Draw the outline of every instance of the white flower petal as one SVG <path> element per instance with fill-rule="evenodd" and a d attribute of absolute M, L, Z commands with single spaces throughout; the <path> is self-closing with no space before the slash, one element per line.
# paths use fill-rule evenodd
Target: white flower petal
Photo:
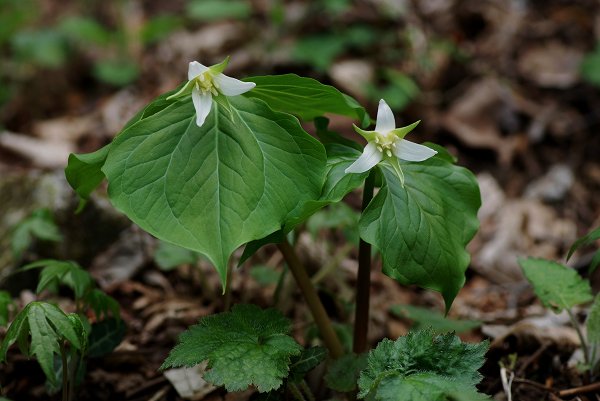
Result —
<path fill-rule="evenodd" d="M 379 103 L 376 125 L 375 130 L 376 132 L 384 134 L 395 129 L 395 121 L 394 116 L 392 111 L 385 101 L 382 98 Z"/>
<path fill-rule="evenodd" d="M 220 92 L 227 96 L 236 96 L 244 93 L 249 91 L 254 88 L 256 84 L 252 82 L 244 82 L 234 78 L 225 75 L 221 73 L 215 76 L 214 79 Z"/>
<path fill-rule="evenodd" d="M 196 110 L 196 124 L 200 127 L 204 124 L 205 120 L 209 113 L 211 109 L 212 105 L 212 96 L 207 93 L 201 93 L 198 89 L 194 88 L 192 92 L 192 98 L 195 110 Z"/>
<path fill-rule="evenodd" d="M 396 146 L 394 152 L 395 155 L 402 160 L 420 162 L 418 161 L 423 161 L 432 157 L 438 152 L 426 146 L 402 139 L 402 140 L 396 142 Z"/>
<path fill-rule="evenodd" d="M 361 173 L 365 172 L 369 170 L 382 160 L 383 155 L 377 148 L 376 144 L 372 143 L 368 143 L 365 147 L 362 154 L 352 165 L 345 169 L 345 173 Z"/>
<path fill-rule="evenodd" d="M 209 68 L 200 63 L 196 61 L 193 61 L 189 63 L 188 74 L 188 80 L 191 80 L 197 77 L 208 70 Z"/>

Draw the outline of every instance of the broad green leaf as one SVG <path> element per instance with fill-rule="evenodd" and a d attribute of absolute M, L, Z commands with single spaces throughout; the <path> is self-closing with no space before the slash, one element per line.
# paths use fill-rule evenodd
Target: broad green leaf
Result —
<path fill-rule="evenodd" d="M 18 341 L 20 350 L 25 351 L 27 356 L 34 356 L 38 361 L 48 380 L 55 385 L 56 379 L 54 373 L 54 354 L 60 354 L 60 344 L 66 340 L 76 349 L 81 349 L 82 345 L 70 319 L 56 306 L 42 302 L 31 302 L 17 316 L 9 328 L 0 348 L 0 360 L 5 360 L 6 352 L 11 345 Z"/>
<path fill-rule="evenodd" d="M 120 307 L 118 302 L 112 297 L 103 292 L 102 290 L 96 288 L 86 293 L 84 300 L 87 306 L 93 310 L 98 320 L 102 318 L 106 319 L 110 313 L 115 319 L 120 320 Z"/>
<path fill-rule="evenodd" d="M 254 305 L 236 305 L 231 311 L 202 318 L 199 323 L 182 334 L 178 345 L 173 349 L 161 368 L 185 366 L 194 366 L 208 359 L 208 370 L 204 379 L 216 385 L 224 385 L 228 391 L 239 391 L 255 385 L 259 392 L 266 392 L 279 388 L 288 375 L 292 356 L 300 354 L 302 347 L 288 335 L 291 322 L 274 309 L 262 310 Z"/>
<path fill-rule="evenodd" d="M 91 331 L 88 339 L 89 347 L 87 353 L 88 357 L 98 357 L 106 355 L 113 351 L 122 341 L 125 335 L 126 329 L 125 324 L 120 319 L 113 318 L 92 324 Z"/>
<path fill-rule="evenodd" d="M 571 247 L 569 251 L 567 256 L 567 260 L 572 256 L 575 251 L 579 248 L 593 244 L 596 241 L 600 239 L 600 227 L 598 227 L 576 241 Z M 600 248 L 595 254 L 590 264 L 589 273 L 591 274 L 600 264 Z"/>
<path fill-rule="evenodd" d="M 397 316 L 412 320 L 415 324 L 415 328 L 422 328 L 429 327 L 433 330 L 440 333 L 453 331 L 459 333 L 471 330 L 481 326 L 482 322 L 471 320 L 458 320 L 447 318 L 441 313 L 425 308 L 409 305 L 395 305 L 390 308 L 391 312 Z"/>
<path fill-rule="evenodd" d="M 427 373 L 417 374 L 406 377 L 399 374 L 393 374 L 383 378 L 378 385 L 373 399 L 377 401 L 481 401 L 490 400 L 490 397 L 480 393 L 473 387 L 452 379 L 443 376 Z"/>
<path fill-rule="evenodd" d="M 165 38 L 172 32 L 177 29 L 184 26 L 183 19 L 175 15 L 164 14 L 158 15 L 148 20 L 143 26 L 140 33 L 141 40 L 146 44 L 156 43 Z"/>
<path fill-rule="evenodd" d="M 591 307 L 587 316 L 586 325 L 588 341 L 591 344 L 596 344 L 596 346 L 600 346 L 600 295 L 597 295 L 594 300 L 594 302 Z"/>
<path fill-rule="evenodd" d="M 160 241 L 154 253 L 154 259 L 157 265 L 163 270 L 171 270 L 179 266 L 186 264 L 195 264 L 199 257 L 198 253 L 182 247 L 162 241 Z"/>
<path fill-rule="evenodd" d="M 259 284 L 265 286 L 278 283 L 281 279 L 283 272 L 275 270 L 271 267 L 263 265 L 257 265 L 251 267 L 250 272 L 251 277 Z"/>
<path fill-rule="evenodd" d="M 321 144 L 302 130 L 296 119 L 288 114 L 274 112 L 261 101 L 237 96 L 215 101 L 204 125 L 199 128 L 195 123 L 195 111 L 190 99 L 173 103 L 162 110 L 133 124 L 115 138 L 112 144 L 103 170 L 109 182 L 109 195 L 114 205 L 142 228 L 161 239 L 203 253 L 213 262 L 224 283 L 229 256 L 236 248 L 249 241 L 261 238 L 279 229 L 287 215 L 305 200 L 318 198 L 323 181 L 325 164 L 325 153 Z"/>
<path fill-rule="evenodd" d="M 349 353 L 331 362 L 328 370 L 324 378 L 328 387 L 336 391 L 343 392 L 349 392 L 357 390 L 357 381 L 361 371 L 367 367 L 367 354 L 361 354 Z"/>
<path fill-rule="evenodd" d="M 519 259 L 519 263 L 525 276 L 532 286 L 537 296 L 542 302 L 545 307 L 550 308 L 556 313 L 574 306 L 588 302 L 592 300 L 591 288 L 589 282 L 583 279 L 575 270 L 555 262 L 542 259 L 529 258 L 527 259 Z"/>
<path fill-rule="evenodd" d="M 13 254 L 19 258 L 27 248 L 32 245 L 34 239 L 57 242 L 62 240 L 62 236 L 57 225 L 54 221 L 52 214 L 48 209 L 38 209 L 33 211 L 30 215 L 17 224 L 13 229 L 11 239 L 11 246 Z"/>
<path fill-rule="evenodd" d="M 10 293 L 2 290 L 0 293 L 0 326 L 6 326 L 9 320 L 10 310 L 13 306 L 13 302 L 12 297 Z"/>
<path fill-rule="evenodd" d="M 77 263 L 70 261 L 64 261 L 48 259 L 31 263 L 23 267 L 24 271 L 35 268 L 43 268 L 40 275 L 36 291 L 38 294 L 44 290 L 61 284 L 69 287 L 74 291 L 76 299 L 82 299 L 87 292 L 92 288 L 94 284 L 90 274 L 81 268 Z"/>
<path fill-rule="evenodd" d="M 290 367 L 288 381 L 296 383 L 304 379 L 307 373 L 309 372 L 326 359 L 328 353 L 326 348 L 322 347 L 313 347 L 302 350 L 301 354 L 297 357 L 293 358 Z"/>
<path fill-rule="evenodd" d="M 76 313 L 70 313 L 66 315 L 70 322 L 72 327 L 76 334 L 79 341 L 80 347 L 79 347 L 82 353 L 86 353 L 88 346 L 88 332 L 86 328 L 89 324 L 86 319 L 85 323 L 82 317 Z"/>
<path fill-rule="evenodd" d="M 93 74 L 97 79 L 105 83 L 115 86 L 124 86 L 134 81 L 140 75 L 139 67 L 132 61 L 128 59 L 106 59 L 98 62 L 94 65 Z"/>
<path fill-rule="evenodd" d="M 105 177 L 101 169 L 106 160 L 110 146 L 109 144 L 93 152 L 84 154 L 71 154 L 68 160 L 68 164 L 64 171 L 68 182 L 80 197 L 80 203 L 77 212 L 82 210 L 93 191 L 98 187 Z M 177 91 L 177 88 L 158 97 L 132 117 L 126 124 L 123 129 L 124 130 L 134 124 L 157 113 L 174 102 L 166 98 Z"/>
<path fill-rule="evenodd" d="M 359 121 L 361 125 L 369 125 L 370 118 L 363 107 L 354 99 L 331 86 L 323 84 L 311 78 L 301 77 L 293 74 L 261 76 L 246 78 L 245 81 L 256 83 L 256 87 L 243 96 L 258 98 L 266 102 L 272 109 L 293 114 L 304 120 L 311 120 L 329 113 L 347 116 Z"/>
<path fill-rule="evenodd" d="M 425 375 L 438 377 L 442 380 L 454 381 L 460 383 L 466 388 L 473 388 L 483 377 L 478 373 L 478 369 L 483 365 L 484 357 L 488 347 L 487 341 L 477 344 L 464 343 L 454 334 L 435 335 L 432 330 L 419 330 L 393 341 L 386 339 L 380 342 L 376 348 L 369 352 L 367 368 L 362 371 L 358 382 L 359 390 L 359 399 L 375 395 L 374 399 L 389 400 L 385 395 L 389 392 L 383 388 L 384 393 L 378 398 L 379 388 L 385 378 L 396 376 L 394 387 L 407 380 L 415 380 L 415 375 Z M 453 398 L 432 398 L 432 400 L 444 400 Z M 399 398 L 404 401 L 411 398 Z M 426 398 L 414 398 L 417 400 Z"/>
<path fill-rule="evenodd" d="M 413 284 L 441 292 L 448 309 L 465 280 L 464 273 L 471 259 L 465 248 L 479 227 L 477 212 L 481 204 L 479 189 L 476 179 L 469 170 L 452 164 L 443 157 L 436 156 L 423 162 L 401 162 L 405 180 L 404 188 L 392 167 L 386 164 L 382 164 L 383 185 L 362 214 L 359 227 L 361 237 L 380 251 L 382 256 L 384 273 L 404 285 Z"/>
<path fill-rule="evenodd" d="M 225 2 L 218 0 L 192 0 L 187 5 L 187 15 L 192 18 L 201 21 L 212 21 L 225 19 L 229 18 L 234 19 L 241 19 L 249 17 L 251 13 L 251 6 L 247 1 L 239 0 L 229 0 Z"/>
<path fill-rule="evenodd" d="M 327 153 L 327 162 L 325 168 L 325 180 L 319 198 L 315 200 L 309 199 L 300 203 L 299 207 L 293 210 L 285 217 L 283 227 L 279 230 L 260 239 L 248 243 L 245 248 L 239 263 L 243 263 L 261 247 L 266 244 L 282 242 L 286 234 L 325 206 L 341 201 L 347 194 L 357 188 L 362 184 L 368 173 L 358 174 L 347 174 L 343 171 L 353 163 L 360 154 L 360 152 L 347 144 L 337 143 L 325 144 L 325 149 Z"/>
<path fill-rule="evenodd" d="M 91 44 L 103 46 L 109 44 L 111 40 L 111 32 L 108 31 L 94 19 L 80 16 L 73 16 L 65 19 L 60 23 L 59 27 L 60 31 L 70 39 L 74 41 L 80 42 L 82 46 L 88 46 Z"/>
<path fill-rule="evenodd" d="M 80 203 L 77 211 L 82 210 L 93 191 L 98 187 L 105 177 L 101 170 L 108 154 L 110 145 L 107 145 L 94 152 L 85 154 L 70 154 L 67 166 L 65 169 L 65 175 L 68 182 L 78 195 L 80 199 Z"/>

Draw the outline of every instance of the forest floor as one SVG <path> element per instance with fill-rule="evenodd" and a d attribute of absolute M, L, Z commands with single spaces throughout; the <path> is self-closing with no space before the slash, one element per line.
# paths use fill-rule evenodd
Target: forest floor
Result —
<path fill-rule="evenodd" d="M 110 355 L 90 360 L 77 400 L 183 400 L 167 376 L 158 369 L 182 331 L 201 317 L 243 302 L 276 307 L 293 320 L 293 336 L 303 344 L 310 344 L 311 318 L 275 247 L 267 246 L 231 274 L 231 290 L 224 298 L 216 271 L 204 260 L 165 270 L 157 262 L 157 241 L 128 222 L 109 207 L 104 186 L 81 215 L 73 215 L 78 200 L 65 184 L 62 171 L 71 152 L 90 152 L 109 142 L 135 112 L 156 96 L 177 86 L 186 76 L 188 61 L 197 60 L 209 65 L 231 56 L 229 75 L 240 77 L 264 74 L 295 73 L 316 78 L 356 97 L 374 115 L 378 98 L 386 98 L 401 122 L 421 121 L 418 141 L 431 141 L 444 146 L 477 175 L 482 193 L 481 228 L 469 247 L 472 257 L 465 284 L 448 315 L 457 321 L 448 326 L 467 341 L 491 340 L 480 390 L 498 400 L 508 399 L 500 374 L 502 365 L 515 375 L 510 392 L 514 400 L 600 400 L 600 390 L 583 386 L 597 383 L 577 370 L 580 341 L 565 314 L 556 314 L 542 307 L 518 266 L 518 257 L 534 256 L 562 262 L 574 240 L 600 224 L 600 92 L 593 82 L 599 83 L 600 55 L 594 54 L 600 31 L 600 6 L 594 1 L 560 2 L 449 1 L 397 2 L 380 0 L 350 1 L 235 2 L 236 8 L 200 8 L 200 1 L 144 2 L 92 2 L 89 10 L 79 3 L 42 0 L 35 15 L 21 30 L 37 29 L 49 38 L 66 17 L 82 14 L 107 28 L 118 45 L 108 45 L 80 27 L 80 43 L 65 33 L 65 55 L 56 66 L 19 52 L 19 46 L 3 44 L 3 79 L 9 89 L 0 113 L 0 198 L 5 210 L 0 232 L 0 275 L 20 306 L 36 298 L 30 278 L 6 274 L 26 262 L 49 257 L 74 259 L 88 268 L 102 289 L 118 300 L 127 330 L 123 342 Z M 344 329 L 352 320 L 357 251 L 344 241 L 355 236 L 352 212 L 332 210 L 313 220 L 309 230 L 299 236 L 297 246 L 312 275 L 317 274 L 320 295 L 333 320 Z M 435 318 L 412 306 L 443 312 L 443 300 L 439 294 L 398 284 L 382 273 L 379 259 L 374 258 L 369 341 L 373 347 L 384 337 L 397 338 L 414 326 L 436 324 Z M 59 399 L 59 395 L 48 396 L 40 366 L 11 349 L 6 362 L 0 365 L 0 394 L 14 401 Z M 65 239 L 60 245 L 34 244 L 21 259 L 10 259 L 9 226 L 39 206 L 52 209 Z M 206 385 L 195 400 L 249 400 L 253 391 L 229 394 Z M 582 249 L 568 263 L 585 276 L 594 249 Z M 130 64 L 104 74 L 98 64 L 119 54 Z M 331 128 L 353 136 L 350 120 L 331 117 Z M 600 289 L 600 273 L 589 276 L 594 294 Z M 326 220 L 338 218 L 345 230 L 330 230 Z M 358 210 L 360 194 L 350 194 L 347 202 Z M 66 295 L 59 303 L 67 310 L 74 307 Z M 574 311 L 583 324 L 587 308 Z M 121 75 L 129 68 L 132 76 Z"/>

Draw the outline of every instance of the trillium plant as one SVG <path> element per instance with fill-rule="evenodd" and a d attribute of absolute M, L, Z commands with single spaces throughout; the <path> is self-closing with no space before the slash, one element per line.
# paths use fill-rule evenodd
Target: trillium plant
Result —
<path fill-rule="evenodd" d="M 470 348 L 451 335 L 420 333 L 396 343 L 382 343 L 368 355 L 369 302 L 371 261 L 378 258 L 383 273 L 402 285 L 415 285 L 441 293 L 448 311 L 463 283 L 470 258 L 465 248 L 478 228 L 477 212 L 481 202 L 476 178 L 442 147 L 431 143 L 416 144 L 403 138 L 417 128 L 418 122 L 397 129 L 392 109 L 381 99 L 373 131 L 367 111 L 352 97 L 313 79 L 292 74 L 251 77 L 239 80 L 223 74 L 229 59 L 209 67 L 194 61 L 189 64 L 187 83 L 153 100 L 127 123 L 110 144 L 92 153 L 70 155 L 66 177 L 81 199 L 82 207 L 102 180 L 108 181 L 108 195 L 113 205 L 143 229 L 163 241 L 201 253 L 214 265 L 225 289 L 231 267 L 241 265 L 265 244 L 276 244 L 310 310 L 323 347 L 304 348 L 289 335 L 290 322 L 275 309 L 261 309 L 252 305 L 235 305 L 232 310 L 205 318 L 185 332 L 166 360 L 162 369 L 208 363 L 205 379 L 232 392 L 253 387 L 267 399 L 313 399 L 303 375 L 326 359 L 326 381 L 331 389 L 368 399 L 404 400 L 418 390 L 428 399 L 459 399 L 456 394 L 476 394 L 469 399 L 487 399 L 475 390 L 485 348 Z M 295 241 L 308 218 L 321 209 L 344 200 L 351 191 L 363 194 L 360 216 L 353 344 L 347 347 L 341 340 L 297 251 Z M 330 130 L 326 116 L 342 115 L 368 143 L 357 142 Z M 446 365 L 418 361 L 426 353 L 450 348 L 454 350 Z M 401 369 L 398 351 L 407 348 L 414 350 L 416 376 Z M 232 259 L 235 249 L 245 247 L 241 258 Z M 407 397 L 391 397 L 399 391 Z M 380 356 L 385 354 L 389 361 L 384 363 Z M 410 138 L 418 139 L 418 130 Z"/>

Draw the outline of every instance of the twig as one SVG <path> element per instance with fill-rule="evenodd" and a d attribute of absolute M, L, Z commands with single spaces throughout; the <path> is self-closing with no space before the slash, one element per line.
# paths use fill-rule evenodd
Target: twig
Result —
<path fill-rule="evenodd" d="M 587 393 L 594 391 L 600 391 L 600 382 L 596 382 L 591 384 L 564 390 L 558 392 L 559 396 L 564 397 Z"/>
<path fill-rule="evenodd" d="M 556 394 L 557 390 L 548 387 L 540 383 L 530 380 L 522 378 L 515 377 L 513 381 L 517 383 L 519 383 L 531 386 L 547 392 L 552 394 Z"/>

